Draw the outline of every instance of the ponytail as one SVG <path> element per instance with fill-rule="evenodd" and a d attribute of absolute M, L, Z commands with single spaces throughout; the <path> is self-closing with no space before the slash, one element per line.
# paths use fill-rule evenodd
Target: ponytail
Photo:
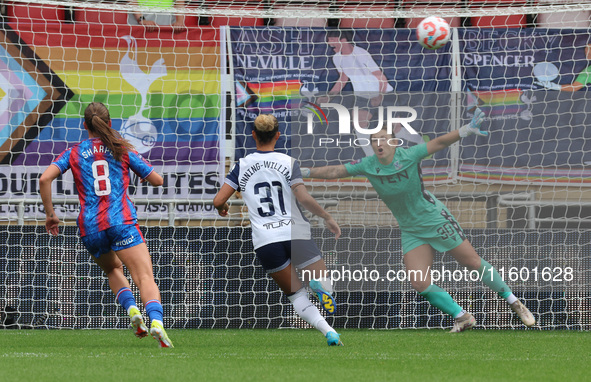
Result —
<path fill-rule="evenodd" d="M 113 156 L 117 161 L 121 161 L 124 155 L 129 151 L 135 150 L 134 146 L 126 140 L 115 130 L 109 126 L 111 120 L 109 112 L 104 104 L 96 102 L 92 102 L 85 110 L 84 115 L 84 119 L 88 130 L 99 137 L 103 143 L 111 152 Z"/>

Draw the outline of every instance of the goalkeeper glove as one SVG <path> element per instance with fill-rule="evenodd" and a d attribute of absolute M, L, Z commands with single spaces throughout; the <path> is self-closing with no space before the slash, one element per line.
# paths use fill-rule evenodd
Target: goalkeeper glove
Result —
<path fill-rule="evenodd" d="M 550 81 L 538 81 L 533 83 L 535 84 L 550 90 L 561 90 L 561 85 L 554 83 Z"/>
<path fill-rule="evenodd" d="M 466 125 L 461 127 L 458 131 L 461 138 L 467 137 L 468 136 L 474 134 L 482 136 L 488 136 L 488 132 L 479 130 L 485 116 L 484 113 L 481 109 L 477 108 L 474 112 L 473 118 L 470 123 Z"/>
<path fill-rule="evenodd" d="M 300 168 L 302 176 L 302 177 L 307 178 L 309 178 L 311 173 L 311 169 L 310 168 L 306 168 L 302 167 L 304 168 Z"/>

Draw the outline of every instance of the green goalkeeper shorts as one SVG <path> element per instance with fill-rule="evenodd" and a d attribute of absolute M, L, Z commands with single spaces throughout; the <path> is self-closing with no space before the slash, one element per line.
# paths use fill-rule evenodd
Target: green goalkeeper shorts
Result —
<path fill-rule="evenodd" d="M 430 227 L 421 231 L 420 233 L 416 232 L 411 233 L 401 228 L 401 241 L 403 254 L 404 254 L 424 244 L 428 244 L 437 251 L 441 252 L 445 252 L 453 249 L 460 245 L 466 238 L 463 231 L 453 216 L 444 208 L 441 213 L 441 219 L 439 219 Z"/>

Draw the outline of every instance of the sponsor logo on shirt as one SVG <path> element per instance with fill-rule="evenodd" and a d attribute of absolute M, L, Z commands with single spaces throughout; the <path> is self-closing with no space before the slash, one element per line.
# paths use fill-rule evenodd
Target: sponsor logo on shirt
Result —
<path fill-rule="evenodd" d="M 279 228 L 284 227 L 284 226 L 295 225 L 295 221 L 292 219 L 284 219 L 279 221 L 275 222 L 264 223 L 263 225 L 267 230 Z"/>

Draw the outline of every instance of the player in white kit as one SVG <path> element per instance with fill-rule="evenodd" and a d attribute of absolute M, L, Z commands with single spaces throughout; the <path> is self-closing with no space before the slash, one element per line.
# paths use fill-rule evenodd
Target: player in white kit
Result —
<path fill-rule="evenodd" d="M 255 120 L 255 129 L 251 132 L 257 147 L 257 152 L 247 155 L 235 164 L 213 202 L 220 215 L 227 216 L 229 208 L 227 201 L 236 191 L 240 191 L 248 208 L 251 224 L 253 245 L 256 255 L 264 269 L 276 282 L 289 299 L 298 315 L 321 332 L 326 338 L 329 346 L 342 345 L 339 334 L 329 325 L 316 307 L 308 298 L 308 294 L 296 272 L 296 268 L 310 271 L 315 278 L 309 281 L 309 286 L 319 299 L 324 309 L 330 314 L 334 314 L 336 308 L 332 294 L 332 286 L 329 281 L 319 276 L 326 276 L 327 270 L 319 249 L 311 238 L 310 225 L 299 209 L 298 202 L 311 212 L 324 219 L 327 227 L 338 238 L 341 232 L 338 225 L 331 216 L 309 195 L 303 182 L 298 163 L 290 156 L 273 151 L 279 136 L 277 119 L 271 115 L 259 115 Z"/>

